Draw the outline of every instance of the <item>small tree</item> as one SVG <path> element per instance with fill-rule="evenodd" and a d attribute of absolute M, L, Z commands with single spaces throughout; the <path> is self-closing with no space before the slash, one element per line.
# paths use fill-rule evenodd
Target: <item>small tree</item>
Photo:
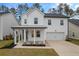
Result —
<path fill-rule="evenodd" d="M 64 5 L 64 10 L 66 14 L 70 16 L 70 9 L 69 5 L 65 4 Z"/>
<path fill-rule="evenodd" d="M 11 12 L 15 14 L 16 14 L 16 12 L 15 8 L 11 8 L 10 11 Z"/>
<path fill-rule="evenodd" d="M 17 9 L 17 13 L 21 14 L 29 9 L 28 5 L 27 4 L 27 3 L 23 4 L 19 4 Z"/>
<path fill-rule="evenodd" d="M 70 16 L 74 13 L 73 9 L 70 9 Z"/>
<path fill-rule="evenodd" d="M 62 13 L 64 4 L 62 3 L 61 2 L 58 6 L 58 10 L 61 15 Z"/>

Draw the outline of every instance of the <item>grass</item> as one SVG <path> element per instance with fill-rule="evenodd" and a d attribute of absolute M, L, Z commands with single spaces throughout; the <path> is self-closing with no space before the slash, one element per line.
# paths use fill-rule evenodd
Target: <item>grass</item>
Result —
<path fill-rule="evenodd" d="M 58 56 L 58 54 L 52 49 L 48 49 L 36 48 L 38 49 L 32 48 L 15 48 L 9 49 L 9 47 L 13 44 L 13 40 L 0 40 L 0 56 Z M 8 49 L 5 48 L 7 47 Z M 3 49 L 4 47 L 5 49 Z"/>
<path fill-rule="evenodd" d="M 12 43 L 13 45 L 13 40 L 0 40 L 0 48 L 4 48 L 9 47 Z"/>
<path fill-rule="evenodd" d="M 67 42 L 70 42 L 74 44 L 79 45 L 79 40 L 75 39 L 71 39 Z"/>
<path fill-rule="evenodd" d="M 58 56 L 58 54 L 52 49 L 47 49 L 37 48 L 39 49 L 31 48 L 16 48 L 12 49 L 0 49 L 0 56 Z"/>

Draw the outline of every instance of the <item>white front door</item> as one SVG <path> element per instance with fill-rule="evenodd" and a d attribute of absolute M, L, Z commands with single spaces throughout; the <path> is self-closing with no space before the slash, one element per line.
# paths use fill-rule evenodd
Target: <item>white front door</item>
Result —
<path fill-rule="evenodd" d="M 26 31 L 26 41 L 28 41 L 28 31 Z"/>

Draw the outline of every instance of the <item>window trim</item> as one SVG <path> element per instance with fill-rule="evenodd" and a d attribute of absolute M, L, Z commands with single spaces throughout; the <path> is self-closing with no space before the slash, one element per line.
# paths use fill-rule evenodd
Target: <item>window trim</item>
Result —
<path fill-rule="evenodd" d="M 60 25 L 64 26 L 62 25 L 64 25 L 64 20 L 60 20 Z"/>
<path fill-rule="evenodd" d="M 52 19 L 48 19 L 48 25 L 52 25 L 51 20 Z"/>
<path fill-rule="evenodd" d="M 27 19 L 24 19 L 24 24 L 27 24 Z"/>
<path fill-rule="evenodd" d="M 38 29 L 36 32 L 36 37 L 40 37 L 40 31 Z"/>
<path fill-rule="evenodd" d="M 38 18 L 36 18 L 38 17 L 34 18 L 34 24 L 38 24 Z"/>

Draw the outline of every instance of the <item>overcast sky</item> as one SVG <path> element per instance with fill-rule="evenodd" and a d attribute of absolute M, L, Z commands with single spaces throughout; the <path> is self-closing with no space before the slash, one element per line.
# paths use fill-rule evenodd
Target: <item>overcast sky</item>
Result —
<path fill-rule="evenodd" d="M 43 7 L 46 13 L 48 9 L 51 8 L 57 8 L 58 3 L 41 3 L 42 9 Z M 17 8 L 17 7 L 19 3 L 0 3 L 0 5 L 4 5 L 10 8 L 13 8 L 11 7 L 16 8 Z M 79 7 L 79 3 L 72 3 L 70 4 L 66 3 L 71 6 L 69 7 L 72 8 L 74 10 L 76 10 L 77 7 Z M 32 3 L 28 3 L 28 6 L 31 7 L 32 5 Z"/>

